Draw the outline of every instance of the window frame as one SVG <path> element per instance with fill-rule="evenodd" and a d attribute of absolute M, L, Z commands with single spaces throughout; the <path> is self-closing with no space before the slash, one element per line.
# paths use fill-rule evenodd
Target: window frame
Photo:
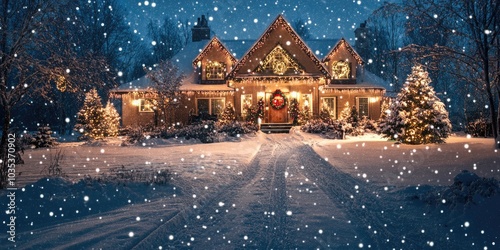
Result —
<path fill-rule="evenodd" d="M 352 63 L 346 60 L 338 60 L 333 62 L 332 62 L 331 66 L 332 78 L 334 80 L 348 80 L 353 78 L 352 75 Z M 346 64 L 348 68 L 347 76 L 345 77 L 337 77 L 336 70 L 337 64 L 340 64 L 338 63 Z"/>
<path fill-rule="evenodd" d="M 205 66 L 204 79 L 210 81 L 217 81 L 224 80 L 226 75 L 227 68 L 225 63 L 216 61 L 211 61 Z M 220 75 L 221 77 L 214 77 L 212 76 L 217 76 Z M 208 76 L 210 73 L 210 77 Z M 214 65 L 217 64 L 219 65 Z"/>
<path fill-rule="evenodd" d="M 327 99 L 331 99 L 334 101 L 330 102 L 333 104 L 333 108 L 328 105 L 333 113 L 333 119 L 337 119 L 337 97 L 335 96 L 331 96 L 333 97 L 321 97 L 320 100 L 321 103 L 319 108 L 321 109 L 326 98 Z"/>
<path fill-rule="evenodd" d="M 246 113 L 245 107 L 245 103 L 248 99 L 249 101 L 250 106 L 253 105 L 253 95 L 251 94 L 242 94 L 241 97 L 240 107 L 242 116 L 243 115 Z"/>
<path fill-rule="evenodd" d="M 147 99 L 141 98 L 143 99 L 139 99 L 138 111 L 141 113 L 150 113 L 154 112 L 154 107 L 152 99 Z M 150 103 L 150 106 L 146 107 L 146 103 L 147 101 L 149 105 Z"/>
<path fill-rule="evenodd" d="M 199 104 L 199 100 L 208 100 L 208 115 L 219 115 L 219 113 L 214 114 L 213 107 L 213 100 L 222 100 L 222 103 L 223 105 L 220 111 L 221 112 L 223 112 L 226 102 L 226 99 L 223 97 L 215 97 L 213 98 L 196 98 L 196 112 L 199 116 L 200 115 Z"/>
<path fill-rule="evenodd" d="M 362 118 L 363 116 L 367 116 L 365 117 L 370 118 L 370 101 L 371 97 L 356 97 L 356 106 L 358 113 L 359 118 Z M 361 114 L 360 101 L 361 99 L 365 100 L 366 98 L 366 113 L 368 114 L 363 115 Z"/>

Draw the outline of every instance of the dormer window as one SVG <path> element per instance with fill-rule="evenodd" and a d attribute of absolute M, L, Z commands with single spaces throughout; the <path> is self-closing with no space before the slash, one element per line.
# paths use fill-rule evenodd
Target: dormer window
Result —
<path fill-rule="evenodd" d="M 224 80 L 225 76 L 226 69 L 226 65 L 224 63 L 215 61 L 211 61 L 213 62 L 209 62 L 205 69 L 205 76 L 207 80 Z"/>
<path fill-rule="evenodd" d="M 351 77 L 351 70 L 350 63 L 346 61 L 341 60 L 333 62 L 332 67 L 332 73 L 333 79 L 350 79 Z"/>

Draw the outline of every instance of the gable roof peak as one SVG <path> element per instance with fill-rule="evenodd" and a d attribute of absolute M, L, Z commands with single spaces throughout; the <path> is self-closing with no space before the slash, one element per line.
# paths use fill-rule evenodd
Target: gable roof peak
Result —
<path fill-rule="evenodd" d="M 234 65 L 237 61 L 237 59 L 232 55 L 228 49 L 217 36 L 214 36 L 207 44 L 193 61 L 193 63 L 192 61 L 193 67 L 197 67 L 198 61 L 199 63 L 214 46 L 219 46 L 222 51 L 228 56 L 233 63 Z"/>
<path fill-rule="evenodd" d="M 347 41 L 343 36 L 331 50 L 330 50 L 322 61 L 324 62 L 328 61 L 330 56 L 334 53 L 337 52 L 340 47 L 340 46 L 344 45 L 349 53 L 355 58 L 358 64 L 363 65 L 364 63 L 363 59 L 361 57 Z"/>
<path fill-rule="evenodd" d="M 282 13 L 279 13 L 273 22 L 269 25 L 261 36 L 256 41 L 253 45 L 244 55 L 229 74 L 230 77 L 234 77 L 235 75 L 253 54 L 257 50 L 269 39 L 271 33 L 280 25 L 289 33 L 292 39 L 302 50 L 311 60 L 316 66 L 324 75 L 329 76 L 329 72 L 328 71 L 321 62 L 311 50 L 304 41 L 293 28 L 288 21 L 287 21 Z"/>

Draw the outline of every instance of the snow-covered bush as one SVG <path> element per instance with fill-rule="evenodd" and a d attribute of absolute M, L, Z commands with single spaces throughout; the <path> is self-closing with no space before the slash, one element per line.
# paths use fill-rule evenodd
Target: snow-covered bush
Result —
<path fill-rule="evenodd" d="M 322 134 L 326 135 L 327 138 L 338 139 L 343 139 L 345 134 L 341 122 L 335 120 L 331 120 L 331 119 L 327 122 L 325 122 L 321 119 L 314 119 L 310 120 L 305 124 L 301 126 L 301 130 L 305 132 L 311 133 Z"/>
<path fill-rule="evenodd" d="M 47 147 L 52 147 L 57 145 L 58 144 L 56 138 L 52 137 L 52 132 L 50 127 L 48 126 L 41 126 L 40 128 L 39 126 L 37 133 L 30 138 L 32 140 L 28 143 L 36 148 Z"/>
<path fill-rule="evenodd" d="M 487 137 L 492 136 L 492 123 L 489 121 L 483 118 L 479 118 L 467 124 L 466 131 L 467 133 L 474 137 Z"/>
<path fill-rule="evenodd" d="M 389 109 L 385 110 L 383 115 L 384 119 L 380 124 L 381 133 L 386 137 L 392 139 L 405 143 L 412 144 L 441 143 L 451 134 L 451 124 L 445 106 L 436 95 L 434 90 L 430 84 L 431 80 L 426 72 L 420 64 L 412 68 L 412 72 L 408 77 L 406 82 L 403 86 L 395 101 L 392 102 Z"/>
<path fill-rule="evenodd" d="M 207 120 L 197 124 L 188 126 L 183 129 L 184 130 L 180 132 L 180 135 L 184 137 L 188 140 L 192 138 L 194 139 L 198 139 L 203 143 L 212 143 L 216 141 L 218 137 L 217 135 L 216 122 L 211 120 Z"/>
<path fill-rule="evenodd" d="M 328 123 L 327 123 L 322 119 L 314 119 L 310 120 L 305 124 L 301 126 L 301 130 L 305 132 L 312 133 L 324 133 L 328 131 Z"/>
<path fill-rule="evenodd" d="M 435 205 L 439 204 L 450 205 L 452 206 L 460 204 L 475 204 L 479 203 L 484 199 L 496 195 L 500 193 L 499 181 L 493 178 L 488 178 L 480 177 L 474 173 L 466 170 L 464 170 L 454 177 L 454 183 L 442 190 L 435 190 L 424 194 L 417 198 L 429 204 Z"/>
<path fill-rule="evenodd" d="M 127 138 L 127 142 L 133 144 L 141 142 L 146 138 L 147 129 L 143 126 L 137 126 L 133 127 L 128 127 L 126 131 Z"/>
<path fill-rule="evenodd" d="M 251 123 L 242 123 L 237 121 L 233 121 L 230 123 L 225 123 L 219 122 L 217 125 L 217 131 L 220 133 L 225 133 L 230 136 L 233 137 L 254 132 L 256 131 L 258 127 Z"/>
<path fill-rule="evenodd" d="M 168 169 L 155 170 L 153 169 L 126 169 L 123 165 L 121 168 L 111 169 L 109 173 L 105 174 L 95 177 L 87 177 L 87 180 L 96 180 L 103 183 L 118 183 L 122 184 L 129 183 L 139 183 L 161 185 L 165 185 L 169 183 L 172 177 L 172 172 Z"/>

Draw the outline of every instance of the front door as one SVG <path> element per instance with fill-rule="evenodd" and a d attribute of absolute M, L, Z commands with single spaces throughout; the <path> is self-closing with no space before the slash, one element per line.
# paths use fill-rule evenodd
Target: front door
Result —
<path fill-rule="evenodd" d="M 288 101 L 286 97 L 282 91 L 278 89 L 270 95 L 269 100 L 270 105 L 269 112 L 269 122 L 272 123 L 287 123 L 288 121 Z"/>

